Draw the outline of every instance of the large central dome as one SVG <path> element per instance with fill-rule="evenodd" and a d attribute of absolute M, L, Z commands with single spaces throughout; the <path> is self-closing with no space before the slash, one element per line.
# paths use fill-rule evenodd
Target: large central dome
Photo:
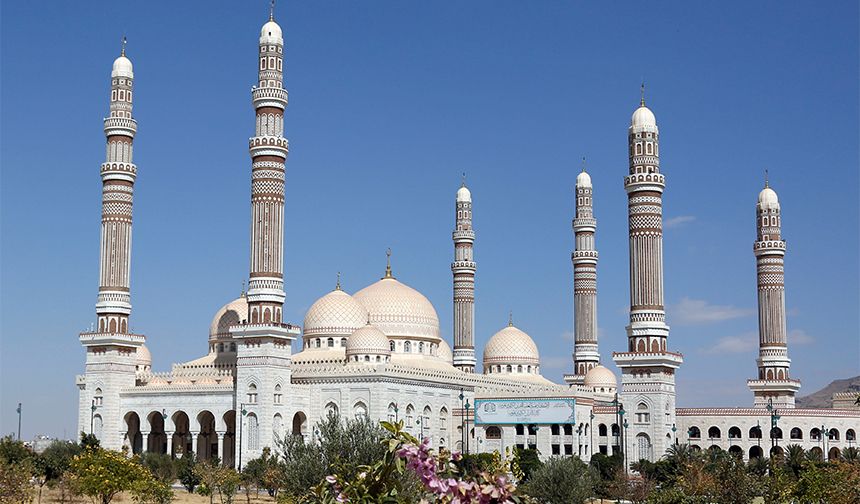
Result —
<path fill-rule="evenodd" d="M 368 312 L 370 322 L 391 338 L 419 338 L 431 340 L 437 342 L 440 338 L 439 322 L 437 314 L 433 306 L 427 298 L 414 289 L 398 281 L 390 275 L 353 294 L 354 299 L 363 305 Z"/>

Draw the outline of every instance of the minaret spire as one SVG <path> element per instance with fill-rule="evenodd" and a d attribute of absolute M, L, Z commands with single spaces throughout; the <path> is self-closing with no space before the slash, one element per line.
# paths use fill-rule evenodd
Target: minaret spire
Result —
<path fill-rule="evenodd" d="M 123 35 L 121 43 L 121 56 L 123 56 L 124 57 L 126 52 L 125 52 L 127 41 L 127 39 L 125 35 Z"/>
<path fill-rule="evenodd" d="M 643 107 L 645 106 L 645 83 L 644 78 L 641 84 L 640 91 L 641 98 L 640 96 L 640 106 Z"/>
<path fill-rule="evenodd" d="M 768 405 L 783 407 L 795 407 L 795 393 L 800 389 L 800 381 L 790 378 L 790 360 L 787 350 L 787 336 L 785 306 L 784 261 L 786 243 L 781 237 L 781 210 L 776 192 L 769 187 L 766 170 L 765 187 L 760 193 L 756 207 L 757 238 L 754 244 L 754 250 L 757 266 L 757 280 L 759 324 L 759 341 L 758 379 L 748 380 L 748 385 L 754 395 L 754 404 L 758 407 L 764 407 Z"/>
<path fill-rule="evenodd" d="M 391 264 L 391 256 L 392 252 L 390 247 L 386 251 L 386 267 L 384 279 L 387 278 L 394 278 L 392 271 Z"/>
<path fill-rule="evenodd" d="M 599 364 L 597 333 L 597 270 L 598 254 L 595 247 L 596 221 L 593 212 L 593 191 L 591 177 L 586 171 L 586 157 L 582 157 L 582 171 L 576 178 L 575 194 L 576 212 L 572 223 L 575 241 L 575 249 L 571 256 L 574 272 L 574 332 L 573 375 L 565 375 L 565 381 L 570 384 L 583 384 L 586 373 Z"/>
<path fill-rule="evenodd" d="M 453 277 L 453 318 L 454 328 L 453 365 L 465 372 L 474 374 L 476 363 L 474 344 L 474 289 L 476 269 L 473 254 L 475 235 L 472 225 L 472 199 L 470 190 L 466 187 L 464 171 L 461 186 L 456 193 L 455 210 L 455 229 L 452 235 L 454 246 L 454 260 L 451 265 Z"/>

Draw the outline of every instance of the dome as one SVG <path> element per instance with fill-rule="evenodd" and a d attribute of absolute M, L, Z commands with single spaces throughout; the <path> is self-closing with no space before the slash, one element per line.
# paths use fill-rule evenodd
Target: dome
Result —
<path fill-rule="evenodd" d="M 133 78 L 133 66 L 131 62 L 128 58 L 123 55 L 119 56 L 121 57 L 116 58 L 113 64 L 111 75 L 113 77 L 124 77 Z"/>
<path fill-rule="evenodd" d="M 150 352 L 145 344 L 140 346 L 136 349 L 138 364 L 141 365 L 150 366 L 152 362 L 152 357 Z"/>
<path fill-rule="evenodd" d="M 529 335 L 513 325 L 509 325 L 497 333 L 489 340 L 484 349 L 483 360 L 485 368 L 490 365 L 505 364 L 524 364 L 539 365 L 539 354 L 537 346 Z"/>
<path fill-rule="evenodd" d="M 458 189 L 456 198 L 457 202 L 471 202 L 471 193 L 469 189 L 464 185 Z"/>
<path fill-rule="evenodd" d="M 328 335 L 348 336 L 366 324 L 368 320 L 367 312 L 362 305 L 349 294 L 338 288 L 319 298 L 305 314 L 303 332 L 305 337 Z"/>
<path fill-rule="evenodd" d="M 779 205 L 777 193 L 769 187 L 766 186 L 760 193 L 758 197 L 758 205 L 763 209 L 778 209 Z"/>
<path fill-rule="evenodd" d="M 576 186 L 579 187 L 588 187 L 588 188 L 592 187 L 591 177 L 587 172 L 583 170 L 576 178 Z"/>
<path fill-rule="evenodd" d="M 631 127 L 644 126 L 656 126 L 656 119 L 652 111 L 643 104 L 633 113 L 631 120 Z"/>
<path fill-rule="evenodd" d="M 583 383 L 586 387 L 593 388 L 600 388 L 600 387 L 608 389 L 610 388 L 615 389 L 617 386 L 617 379 L 613 372 L 607 368 L 601 365 L 597 365 L 586 373 Z"/>
<path fill-rule="evenodd" d="M 437 356 L 444 361 L 448 363 L 453 363 L 453 354 L 451 349 L 446 340 L 444 338 L 440 340 L 437 351 Z"/>
<path fill-rule="evenodd" d="M 283 44 L 282 28 L 273 20 L 271 19 L 261 27 L 260 44 Z"/>
<path fill-rule="evenodd" d="M 210 340 L 221 338 L 230 337 L 229 328 L 240 323 L 244 320 L 248 320 L 248 305 L 246 297 L 243 295 L 220 308 L 216 313 L 211 322 L 209 336 Z"/>
<path fill-rule="evenodd" d="M 347 340 L 346 347 L 346 353 L 347 357 L 354 355 L 363 355 L 367 354 L 374 355 L 390 355 L 390 350 L 389 341 L 383 332 L 374 326 L 368 323 L 351 334 Z"/>
<path fill-rule="evenodd" d="M 427 298 L 413 288 L 401 283 L 387 273 L 386 277 L 367 287 L 357 292 L 353 296 L 368 312 L 369 321 L 382 331 L 386 336 L 403 338 L 407 337 L 426 338 L 438 341 L 440 337 L 439 323 L 437 314 L 433 306 Z"/>

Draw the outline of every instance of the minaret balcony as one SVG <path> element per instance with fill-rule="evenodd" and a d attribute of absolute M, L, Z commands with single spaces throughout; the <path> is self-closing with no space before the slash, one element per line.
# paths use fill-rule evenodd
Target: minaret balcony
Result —
<path fill-rule="evenodd" d="M 452 233 L 452 237 L 454 241 L 466 241 L 473 242 L 475 238 L 475 234 L 474 230 L 457 230 Z"/>
<path fill-rule="evenodd" d="M 760 255 L 773 254 L 784 255 L 786 250 L 786 242 L 783 240 L 769 240 L 767 241 L 756 241 L 754 244 L 754 251 L 756 256 Z"/>
<path fill-rule="evenodd" d="M 598 252 L 593 250 L 577 250 L 572 253 L 571 256 L 574 264 L 583 263 L 596 263 L 598 259 Z"/>
<path fill-rule="evenodd" d="M 259 156 L 274 156 L 286 158 L 289 151 L 289 145 L 288 140 L 282 137 L 268 136 L 260 136 L 258 137 L 252 137 L 249 141 L 249 150 L 252 158 Z"/>
<path fill-rule="evenodd" d="M 651 173 L 641 174 L 625 175 L 624 184 L 627 192 L 649 190 L 651 190 L 662 193 L 665 188 L 665 176 L 659 173 Z"/>
<path fill-rule="evenodd" d="M 255 108 L 268 107 L 276 107 L 284 110 L 288 103 L 288 92 L 281 87 L 257 87 L 252 90 L 252 102 Z"/>
<path fill-rule="evenodd" d="M 132 137 L 136 134 L 137 128 L 136 120 L 132 118 L 112 117 L 104 118 L 104 131 L 106 136 L 122 135 Z"/>
<path fill-rule="evenodd" d="M 132 346 L 136 347 L 145 343 L 146 337 L 140 334 L 126 334 L 114 332 L 96 331 L 87 331 L 79 334 L 79 340 L 83 346 L 89 346 L 115 345 L 126 346 Z"/>

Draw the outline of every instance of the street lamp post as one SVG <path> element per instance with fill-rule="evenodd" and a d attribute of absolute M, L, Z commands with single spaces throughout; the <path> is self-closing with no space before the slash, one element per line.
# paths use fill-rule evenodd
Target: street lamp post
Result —
<path fill-rule="evenodd" d="M 827 449 L 828 432 L 826 426 L 822 424 L 821 429 L 822 451 L 822 459 L 826 462 L 828 458 Z"/>
<path fill-rule="evenodd" d="M 469 427 L 468 418 L 470 406 L 468 399 L 465 402 L 465 418 L 466 432 L 466 454 L 469 455 L 469 436 L 470 438 Z"/>
<path fill-rule="evenodd" d="M 90 433 L 91 435 L 95 432 L 93 432 L 94 428 L 94 414 L 97 408 L 95 399 L 93 399 L 91 405 L 91 418 Z"/>
<path fill-rule="evenodd" d="M 673 423 L 671 430 L 673 434 L 674 442 L 675 446 L 676 445 L 678 444 L 677 435 L 676 433 L 677 429 L 676 424 Z"/>
<path fill-rule="evenodd" d="M 423 436 L 423 426 L 422 417 L 420 416 L 416 419 L 416 423 L 419 427 L 420 431 L 420 439 L 423 443 L 424 434 Z"/>
<path fill-rule="evenodd" d="M 774 408 L 772 402 L 772 398 L 768 399 L 767 409 L 769 413 L 770 417 L 770 426 L 771 452 L 771 457 L 777 444 L 776 439 L 774 435 L 776 429 L 778 425 L 778 420 L 781 418 L 778 414 L 778 410 Z"/>
<path fill-rule="evenodd" d="M 394 403 L 395 421 L 395 422 L 399 422 L 399 408 L 398 403 Z"/>
<path fill-rule="evenodd" d="M 462 413 L 465 409 L 464 402 L 465 397 L 463 388 L 460 388 L 459 398 L 461 401 L 461 451 L 464 449 L 466 443 L 465 430 L 466 432 L 465 421 L 465 417 Z"/>
<path fill-rule="evenodd" d="M 245 408 L 246 403 L 240 403 L 239 433 L 238 454 L 238 470 L 241 471 L 242 465 L 242 451 L 243 431 L 244 417 L 247 413 L 247 410 Z"/>
<path fill-rule="evenodd" d="M 626 431 L 628 427 L 628 423 L 627 419 L 624 419 L 623 424 L 622 437 L 624 445 L 622 449 L 623 459 L 624 464 L 625 468 L 625 473 L 627 473 L 627 469 L 626 436 Z"/>
<path fill-rule="evenodd" d="M 22 407 L 22 403 L 19 402 L 17 407 L 18 421 L 17 440 L 21 442 L 21 421 Z"/>

